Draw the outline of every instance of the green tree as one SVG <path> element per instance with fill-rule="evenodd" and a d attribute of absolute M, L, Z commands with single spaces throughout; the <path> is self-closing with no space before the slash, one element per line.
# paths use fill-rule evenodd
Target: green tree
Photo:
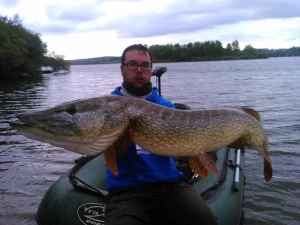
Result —
<path fill-rule="evenodd" d="M 55 72 L 63 70 L 69 70 L 70 68 L 70 64 L 69 62 L 64 60 L 64 56 L 55 54 L 55 52 L 53 52 L 44 57 L 43 66 L 48 67 L 50 67 L 53 72 Z"/>
<path fill-rule="evenodd" d="M 226 47 L 226 55 L 230 56 L 231 54 L 232 56 L 232 50 L 233 52 L 232 46 L 229 42 Z"/>
<path fill-rule="evenodd" d="M 46 60 L 44 55 L 47 53 L 47 45 L 41 41 L 39 34 L 27 29 L 23 27 L 22 22 L 17 14 L 11 20 L 8 17 L 0 15 L 0 72 L 1 76 L 15 76 L 25 74 L 30 75 L 37 74 L 40 69 L 45 63 L 50 61 Z M 55 61 L 52 61 L 54 67 L 59 65 L 63 68 L 61 65 L 63 64 L 63 57 L 54 56 Z M 67 65 L 65 61 L 65 65 Z"/>
<path fill-rule="evenodd" d="M 243 51 L 242 51 L 244 55 L 245 55 L 252 56 L 250 57 L 256 56 L 256 49 L 255 48 L 251 46 L 251 44 L 247 45 L 246 45 Z"/>
<path fill-rule="evenodd" d="M 223 47 L 221 41 L 216 40 L 214 41 L 210 41 L 190 43 L 182 45 L 178 44 L 156 45 L 150 46 L 149 49 L 152 55 L 154 62 L 174 62 L 191 61 L 226 60 L 237 59 L 260 58 L 266 58 L 267 54 L 257 53 L 257 50 L 248 44 L 242 52 L 240 49 L 238 40 L 233 41 L 232 43 L 228 43 L 225 49 Z M 296 52 L 297 48 L 293 51 Z"/>
<path fill-rule="evenodd" d="M 0 16 L 0 28 L 1 32 L 0 37 L 0 70 L 2 75 L 12 75 L 29 74 L 33 74 L 37 72 L 41 66 L 43 61 L 44 53 L 48 52 L 46 44 L 42 42 L 38 34 L 24 28 L 18 15 L 15 15 L 12 20 L 4 16 Z"/>
<path fill-rule="evenodd" d="M 172 58 L 174 62 L 176 62 L 180 61 L 181 53 L 181 47 L 178 43 L 174 45 L 173 46 L 173 52 L 171 60 Z"/>
<path fill-rule="evenodd" d="M 236 40 L 231 43 L 232 49 L 234 54 L 236 55 L 240 53 L 240 49 L 238 40 Z"/>
<path fill-rule="evenodd" d="M 223 47 L 221 42 L 217 40 L 215 42 L 215 55 L 214 53 L 215 57 L 216 57 L 218 58 L 223 56 L 225 51 Z"/>

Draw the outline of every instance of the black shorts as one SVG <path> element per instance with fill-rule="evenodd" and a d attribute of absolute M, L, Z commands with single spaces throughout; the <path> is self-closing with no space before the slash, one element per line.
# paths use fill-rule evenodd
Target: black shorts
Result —
<path fill-rule="evenodd" d="M 150 184 L 137 188 L 124 188 L 111 191 L 107 197 L 107 204 L 105 216 L 105 225 L 124 225 L 128 224 L 133 225 L 141 224 L 146 225 L 164 224 L 185 225 L 189 224 L 190 225 L 213 225 L 217 224 L 216 219 L 212 212 L 200 195 L 190 185 L 183 181 L 179 182 L 173 183 L 160 183 Z"/>

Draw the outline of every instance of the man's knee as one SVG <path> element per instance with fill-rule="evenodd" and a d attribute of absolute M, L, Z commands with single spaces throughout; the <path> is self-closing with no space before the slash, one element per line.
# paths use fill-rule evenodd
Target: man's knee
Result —
<path fill-rule="evenodd" d="M 144 211 L 142 206 L 137 202 L 133 200 L 129 200 L 121 196 L 120 198 L 110 199 L 112 200 L 108 202 L 106 209 L 105 218 L 105 225 L 124 225 L 128 224 L 137 225 L 141 225 L 150 224 L 147 218 L 148 218 Z"/>
<path fill-rule="evenodd" d="M 120 215 L 113 214 L 115 215 L 105 217 L 105 225 L 142 225 L 149 224 L 148 222 L 143 219 L 131 214 L 118 214 Z"/>
<path fill-rule="evenodd" d="M 197 215 L 195 215 L 195 217 L 190 220 L 192 222 L 189 224 L 194 225 L 200 225 L 198 224 L 205 225 L 217 225 L 217 218 L 212 214 L 214 213 L 210 212 L 206 211 L 206 215 L 205 212 L 202 212 Z M 198 222 L 202 221 L 201 222 L 201 223 Z"/>

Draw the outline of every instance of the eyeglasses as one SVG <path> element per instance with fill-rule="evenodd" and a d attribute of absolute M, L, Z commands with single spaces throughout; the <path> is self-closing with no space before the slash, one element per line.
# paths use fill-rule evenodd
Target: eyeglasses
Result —
<path fill-rule="evenodd" d="M 148 62 L 145 62 L 141 64 L 139 64 L 135 61 L 129 61 L 128 63 L 124 63 L 121 65 L 126 65 L 129 70 L 137 70 L 139 66 L 140 66 L 143 71 L 146 71 L 151 70 L 152 66 L 152 64 Z"/>

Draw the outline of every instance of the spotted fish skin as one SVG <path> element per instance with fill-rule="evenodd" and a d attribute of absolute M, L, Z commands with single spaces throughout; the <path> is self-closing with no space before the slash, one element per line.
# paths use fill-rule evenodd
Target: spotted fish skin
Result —
<path fill-rule="evenodd" d="M 136 98 L 110 95 L 100 97 L 74 101 L 62 104 L 52 108 L 35 112 L 16 115 L 21 122 L 10 123 L 26 137 L 51 144 L 75 152 L 85 155 L 92 155 L 99 154 L 110 148 L 130 130 L 131 135 L 129 139 L 148 151 L 155 154 L 170 156 L 198 156 L 227 146 L 240 147 L 248 145 L 256 149 L 264 158 L 265 168 L 265 177 L 267 181 L 271 180 L 272 174 L 271 162 L 268 147 L 268 138 L 265 131 L 259 121 L 259 113 L 252 109 L 247 108 L 235 109 L 193 110 L 178 110 L 169 108 Z"/>

